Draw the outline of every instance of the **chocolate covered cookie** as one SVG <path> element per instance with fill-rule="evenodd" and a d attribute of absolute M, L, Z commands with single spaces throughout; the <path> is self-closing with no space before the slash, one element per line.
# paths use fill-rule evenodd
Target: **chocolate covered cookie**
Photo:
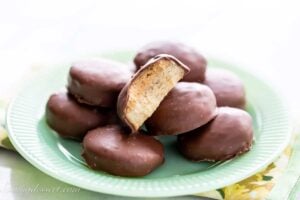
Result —
<path fill-rule="evenodd" d="M 117 125 L 109 125 L 109 126 L 97 128 L 88 132 L 83 141 L 83 156 L 87 163 L 92 169 L 104 171 L 114 175 L 134 177 L 141 176 L 145 176 L 164 163 L 164 153 L 163 146 L 159 141 L 152 137 L 140 133 L 138 134 L 129 134 L 131 131 Z"/>
<path fill-rule="evenodd" d="M 59 92 L 51 95 L 47 103 L 46 108 L 46 119 L 49 126 L 53 129 L 61 136 L 65 138 L 69 138 L 78 140 L 82 140 L 83 136 L 87 133 L 88 130 L 96 128 L 96 127 L 106 125 L 110 120 L 114 121 L 115 115 L 110 111 L 102 111 L 93 107 L 85 105 L 78 104 L 73 97 L 65 92 Z"/>
<path fill-rule="evenodd" d="M 183 82 L 179 82 L 168 94 L 160 104 L 156 111 L 152 115 L 145 123 L 148 130 L 150 134 L 157 135 L 175 135 L 190 131 L 199 127 L 209 122 L 216 114 L 216 100 L 214 95 L 212 91 L 206 86 L 202 84 L 198 83 Z"/>
<path fill-rule="evenodd" d="M 206 59 L 198 52 L 193 48 L 184 44 L 176 42 L 166 41 L 159 41 L 157 42 L 153 42 L 148 44 L 140 49 L 134 58 L 134 62 L 138 69 L 144 65 L 150 59 L 159 54 L 168 54 L 173 56 L 178 59 L 188 67 L 191 69 L 190 73 L 185 76 L 182 81 L 191 82 L 203 82 L 207 64 Z"/>
<path fill-rule="evenodd" d="M 143 124 L 146 119 L 151 116 L 160 103 L 163 99 L 168 93 L 176 84 L 189 70 L 188 68 L 174 57 L 169 55 L 161 54 L 149 60 L 144 66 L 144 67 L 137 71 L 133 77 L 126 85 L 122 90 L 118 98 L 117 107 L 118 114 L 121 119 L 131 128 L 133 132 L 137 131 Z"/>
<path fill-rule="evenodd" d="M 195 161 L 222 161 L 230 159 L 236 156 L 244 153 L 250 150 L 252 144 L 253 136 L 252 120 L 250 115 L 246 112 L 240 109 L 227 107 L 220 107 L 218 110 L 218 114 L 215 119 L 210 122 L 204 126 L 184 134 L 179 135 L 177 140 L 178 144 L 178 148 L 181 153 L 188 159 Z"/>
<path fill-rule="evenodd" d="M 241 109 L 245 108 L 246 100 L 245 89 L 243 83 L 240 78 L 233 73 L 229 71 L 222 69 L 208 69 L 206 73 L 205 79 L 203 83 L 209 87 L 211 88 L 215 95 L 217 100 L 217 104 L 219 107 L 224 106 L 234 107 L 241 108 Z"/>
<path fill-rule="evenodd" d="M 118 62 L 101 59 L 95 59 L 91 60 L 87 60 L 83 61 L 75 62 L 72 66 L 69 73 L 68 84 L 67 88 L 70 93 L 81 103 L 98 106 L 105 107 L 114 107 L 119 93 L 124 86 L 131 78 L 132 72 L 128 66 Z"/>

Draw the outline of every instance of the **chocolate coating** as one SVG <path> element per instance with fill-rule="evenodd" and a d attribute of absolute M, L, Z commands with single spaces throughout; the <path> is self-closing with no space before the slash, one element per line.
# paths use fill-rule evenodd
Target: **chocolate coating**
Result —
<path fill-rule="evenodd" d="M 181 153 L 188 159 L 195 161 L 222 161 L 230 159 L 234 157 L 250 150 L 252 143 L 253 137 L 252 120 L 250 115 L 246 112 L 240 109 L 227 107 L 220 107 L 218 110 L 218 114 L 216 118 L 204 126 L 192 131 L 178 136 L 178 148 Z"/>
<path fill-rule="evenodd" d="M 109 125 L 109 126 L 97 128 L 88 132 L 83 141 L 83 148 L 84 150 L 82 155 L 88 164 L 92 169 L 104 171 L 114 175 L 134 177 L 147 175 L 157 167 L 163 164 L 164 160 L 164 154 L 163 145 L 157 140 L 152 137 L 142 134 L 128 134 L 129 131 L 117 125 Z"/>
<path fill-rule="evenodd" d="M 109 117 L 106 116 L 107 111 L 100 111 L 100 110 L 90 106 L 82 105 L 78 104 L 73 97 L 72 97 L 65 92 L 59 92 L 51 95 L 47 103 L 46 108 L 46 119 L 49 126 L 53 129 L 61 136 L 65 138 L 69 138 L 78 140 L 82 140 L 87 131 L 96 127 L 106 125 L 110 119 L 114 117 L 113 113 L 109 112 Z"/>
<path fill-rule="evenodd" d="M 69 73 L 68 84 L 68 91 L 75 96 L 77 100 L 81 103 L 98 106 L 105 107 L 114 107 L 119 93 L 123 87 L 130 79 L 132 72 L 128 66 L 117 62 L 100 59 L 96 59 L 92 60 L 80 61 L 73 64 L 71 68 Z"/>
<path fill-rule="evenodd" d="M 204 79 L 207 63 L 206 59 L 199 53 L 191 47 L 177 42 L 163 41 L 150 43 L 140 49 L 134 59 L 134 62 L 138 69 L 144 65 L 150 59 L 159 54 L 170 54 L 178 59 L 184 64 L 190 68 L 190 73 L 185 76 L 181 81 L 192 82 L 202 82 Z"/>
<path fill-rule="evenodd" d="M 205 79 L 203 83 L 206 85 L 211 88 L 215 95 L 217 100 L 217 104 L 219 107 L 224 106 L 235 107 L 243 109 L 245 108 L 246 100 L 245 89 L 243 84 L 240 78 L 233 73 L 229 71 L 222 69 L 208 69 L 206 73 L 206 75 Z"/>
<path fill-rule="evenodd" d="M 216 114 L 216 100 L 214 95 L 212 91 L 206 86 L 202 84 L 198 83 L 180 82 L 171 90 L 161 103 L 157 109 L 149 119 L 145 123 L 148 130 L 150 134 L 157 135 L 175 135 L 190 131 L 199 127 L 209 122 Z"/>

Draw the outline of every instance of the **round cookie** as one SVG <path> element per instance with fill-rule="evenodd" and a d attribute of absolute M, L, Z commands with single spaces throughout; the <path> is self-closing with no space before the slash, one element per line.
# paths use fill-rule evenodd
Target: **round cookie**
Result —
<path fill-rule="evenodd" d="M 156 111 L 152 115 L 145 123 L 147 129 L 151 135 L 175 135 L 187 132 L 197 128 L 207 123 L 216 116 L 216 100 L 214 95 L 212 91 L 206 86 L 202 84 L 198 83 L 183 82 L 179 82 L 168 94 L 160 104 Z"/>
<path fill-rule="evenodd" d="M 109 117 L 106 116 L 107 111 L 100 111 L 100 110 L 90 106 L 78 104 L 73 97 L 72 97 L 65 92 L 59 92 L 51 95 L 47 103 L 46 108 L 46 119 L 49 126 L 53 129 L 61 136 L 65 138 L 69 138 L 78 140 L 82 140 L 87 131 L 96 127 L 106 125 L 110 119 L 117 115 L 110 112 L 112 111 L 107 112 Z"/>
<path fill-rule="evenodd" d="M 132 177 L 145 176 L 164 163 L 164 153 L 163 146 L 159 141 L 152 137 L 140 133 L 136 134 L 129 134 L 130 131 L 118 125 L 107 125 L 109 126 L 102 127 L 89 131 L 87 135 L 84 137 L 83 144 L 83 148 L 84 150 L 82 155 L 90 168 L 97 170 L 101 170 L 114 175 Z"/>
<path fill-rule="evenodd" d="M 177 139 L 178 144 L 178 148 L 182 155 L 188 159 L 195 161 L 222 161 L 230 159 L 234 157 L 250 150 L 252 144 L 253 136 L 252 119 L 250 115 L 246 112 L 240 109 L 227 107 L 219 107 L 218 110 L 218 114 L 215 119 L 210 122 L 206 125 L 197 129 L 184 134 L 179 135 Z"/>
<path fill-rule="evenodd" d="M 170 54 L 178 59 L 184 64 L 190 68 L 190 73 L 185 76 L 182 81 L 191 82 L 202 82 L 204 79 L 207 63 L 206 59 L 198 52 L 193 48 L 184 44 L 176 42 L 164 41 L 158 41 L 156 42 L 150 43 L 140 49 L 134 59 L 134 62 L 138 69 L 147 63 L 148 60 L 154 57 L 159 54 Z"/>
<path fill-rule="evenodd" d="M 132 72 L 128 66 L 121 63 L 116 62 L 102 59 L 94 59 L 90 60 L 80 61 L 73 64 L 69 72 L 68 85 L 67 87 L 69 92 L 81 103 L 98 106 L 105 107 L 114 107 L 119 93 L 123 87 L 131 78 Z"/>
<path fill-rule="evenodd" d="M 243 84 L 240 78 L 233 73 L 229 71 L 222 69 L 207 69 L 205 79 L 203 83 L 204 84 L 211 88 L 215 95 L 216 96 L 217 104 L 219 107 L 224 106 L 235 107 L 243 109 L 245 108 L 246 100 L 245 89 Z"/>

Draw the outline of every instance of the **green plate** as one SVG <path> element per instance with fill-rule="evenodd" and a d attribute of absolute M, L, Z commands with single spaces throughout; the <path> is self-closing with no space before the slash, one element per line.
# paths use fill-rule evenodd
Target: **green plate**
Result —
<path fill-rule="evenodd" d="M 140 178 L 130 178 L 114 176 L 104 172 L 94 171 L 88 168 L 80 155 L 82 148 L 80 143 L 60 138 L 46 125 L 44 115 L 45 105 L 50 94 L 65 86 L 70 64 L 55 67 L 40 74 L 26 85 L 11 103 L 7 115 L 7 124 L 10 140 L 21 155 L 36 167 L 47 174 L 64 182 L 86 189 L 103 193 L 118 195 L 140 197 L 153 197 L 174 196 L 198 193 L 220 188 L 232 184 L 248 177 L 261 170 L 273 161 L 283 150 L 287 144 L 291 133 L 287 111 L 280 98 L 269 85 L 240 68 L 226 64 L 216 60 L 209 59 L 210 67 L 219 67 L 228 69 L 238 74 L 245 83 L 248 101 L 247 110 L 252 116 L 255 133 L 255 142 L 251 151 L 235 159 L 221 163 L 200 162 L 196 163 L 188 161 L 181 157 L 176 150 L 174 137 L 162 137 L 161 141 L 165 144 L 165 163 L 151 174 Z M 106 57 L 126 62 L 132 58 L 132 54 L 127 52 L 121 52 L 108 55 Z"/>

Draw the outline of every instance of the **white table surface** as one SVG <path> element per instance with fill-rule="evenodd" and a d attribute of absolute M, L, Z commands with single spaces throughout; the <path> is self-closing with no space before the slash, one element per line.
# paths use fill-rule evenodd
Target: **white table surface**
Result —
<path fill-rule="evenodd" d="M 124 1 L 98 1 L 94 0 L 82 1 L 66 0 L 39 1 L 35 0 L 23 1 L 19 0 L 5 1 L 0 1 L 0 95 L 7 94 L 12 86 L 22 77 L 31 66 L 47 63 L 57 63 L 61 60 L 70 59 L 75 59 L 82 56 L 108 51 L 126 49 L 136 49 L 140 46 L 152 40 L 173 39 L 183 41 L 196 47 L 207 56 L 219 58 L 246 68 L 274 84 L 282 92 L 282 97 L 286 99 L 293 115 L 298 115 L 300 109 L 298 104 L 300 95 L 300 7 L 296 0 L 284 1 L 278 0 L 270 1 L 249 0 L 241 1 L 234 0 L 226 1 L 171 0 L 161 1 L 157 0 L 145 1 L 134 0 Z M 78 193 L 59 193 L 20 192 L 17 188 L 40 187 L 49 187 L 55 185 L 62 187 L 70 187 L 38 171 L 16 153 L 0 149 L 0 200 L 39 199 L 84 199 L 85 195 L 90 192 L 82 190 Z M 94 199 L 119 199 L 109 196 L 93 193 Z"/>

